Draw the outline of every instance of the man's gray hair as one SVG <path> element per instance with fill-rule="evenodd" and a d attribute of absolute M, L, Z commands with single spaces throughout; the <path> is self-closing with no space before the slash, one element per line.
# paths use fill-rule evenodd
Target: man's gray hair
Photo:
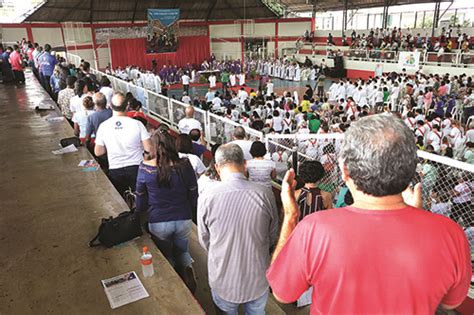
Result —
<path fill-rule="evenodd" d="M 353 180 L 358 189 L 369 195 L 376 196 L 385 196 L 398 194 L 405 190 L 415 175 L 417 162 L 417 150 L 414 139 L 414 135 L 402 120 L 390 114 L 381 114 L 365 117 L 352 124 L 345 134 L 345 138 L 341 150 L 340 156 L 348 172 L 349 177 Z"/>
<path fill-rule="evenodd" d="M 239 145 L 231 143 L 229 143 L 220 146 L 217 150 L 215 154 L 215 162 L 221 167 L 227 165 L 232 165 L 241 166 L 245 164 L 245 161 L 243 152 Z"/>
<path fill-rule="evenodd" d="M 98 107 L 103 108 L 105 108 L 107 104 L 107 100 L 104 94 L 100 92 L 98 92 L 94 94 L 93 97 L 94 104 Z"/>
<path fill-rule="evenodd" d="M 246 135 L 246 132 L 244 128 L 240 126 L 239 126 L 235 128 L 233 134 L 234 138 L 237 139 L 241 140 L 245 139 Z"/>

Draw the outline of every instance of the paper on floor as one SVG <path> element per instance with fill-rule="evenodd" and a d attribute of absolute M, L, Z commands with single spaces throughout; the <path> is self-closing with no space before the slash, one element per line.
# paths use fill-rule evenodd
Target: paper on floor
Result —
<path fill-rule="evenodd" d="M 71 144 L 71 145 L 65 147 L 58 150 L 55 150 L 51 152 L 55 155 L 61 155 L 67 153 L 77 152 L 79 150 L 73 145 L 75 144 Z"/>

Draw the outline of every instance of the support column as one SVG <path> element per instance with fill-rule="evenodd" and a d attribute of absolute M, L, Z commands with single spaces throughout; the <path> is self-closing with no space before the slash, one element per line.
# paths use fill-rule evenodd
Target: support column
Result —
<path fill-rule="evenodd" d="M 60 27 L 61 32 L 62 40 L 64 47 L 66 55 L 67 57 L 68 50 L 66 42 L 64 32 L 63 25 L 61 22 Z"/>
<path fill-rule="evenodd" d="M 94 56 L 95 69 L 99 70 L 98 57 L 97 47 L 95 29 L 91 22 L 90 28 L 91 28 L 92 41 L 92 45 Z"/>
<path fill-rule="evenodd" d="M 435 3 L 435 7 L 433 19 L 432 32 L 431 36 L 434 37 L 435 35 L 435 30 L 438 26 L 439 20 L 440 10 L 440 6 L 441 2 L 442 1 L 438 0 Z"/>
<path fill-rule="evenodd" d="M 342 35 L 343 37 L 347 28 L 348 18 L 347 19 L 348 4 L 348 0 L 345 0 L 344 3 L 343 17 L 342 22 Z"/>
<path fill-rule="evenodd" d="M 34 37 L 33 35 L 31 23 L 27 23 L 26 26 L 27 36 L 27 40 L 31 42 L 32 43 L 34 43 Z"/>
<path fill-rule="evenodd" d="M 245 45 L 244 30 L 244 26 L 243 21 L 241 21 L 240 25 L 240 29 L 241 37 L 240 35 L 241 43 L 241 57 L 242 63 L 244 63 L 245 55 Z"/>
<path fill-rule="evenodd" d="M 275 36 L 274 53 L 274 57 L 277 58 L 278 58 L 279 52 L 278 44 L 279 40 L 279 21 L 278 19 L 275 23 Z"/>

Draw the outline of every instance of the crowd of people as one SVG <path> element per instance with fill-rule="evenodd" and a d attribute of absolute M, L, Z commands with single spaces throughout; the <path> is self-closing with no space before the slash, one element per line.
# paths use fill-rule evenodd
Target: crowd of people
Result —
<path fill-rule="evenodd" d="M 307 80 L 307 89 L 302 98 L 290 91 L 278 93 L 273 89 L 271 63 L 257 63 L 253 67 L 263 79 L 257 90 L 249 90 L 244 85 L 237 91 L 223 87 L 221 93 L 211 88 L 204 98 L 190 98 L 185 87 L 187 72 L 182 72 L 183 97 L 189 105 L 178 124 L 177 136 L 165 124 L 152 131 L 137 99 L 131 92 L 125 95 L 113 89 L 106 75 L 99 80 L 90 71 L 90 64 L 84 60 L 78 68 L 51 54 L 49 45 L 45 45 L 44 54 L 32 58 L 30 65 L 51 95 L 57 96 L 59 108 L 74 128 L 76 134 L 98 159 L 112 182 L 123 197 L 128 189 L 134 193 L 137 210 L 147 214 L 149 231 L 156 245 L 193 291 L 196 287 L 189 241 L 194 221 L 197 225 L 199 242 L 208 255 L 209 286 L 218 313 L 237 314 L 238 305 L 243 305 L 247 314 L 264 314 L 271 286 L 275 298 L 284 303 L 296 302 L 303 294 L 310 294 L 314 313 L 434 313 L 438 306 L 448 310 L 459 306 L 466 296 L 472 276 L 471 254 L 465 233 L 472 233 L 473 214 L 472 205 L 473 177 L 466 173 L 450 174 L 455 182 L 450 191 L 442 191 L 433 182 L 433 164 L 418 164 L 417 147 L 449 156 L 473 162 L 474 125 L 466 126 L 474 104 L 471 76 L 425 75 L 421 69 L 415 77 L 402 73 L 381 73 L 368 80 L 339 80 L 326 89 L 324 71 L 318 71 Z M 272 188 L 278 166 L 269 149 L 262 142 L 247 140 L 245 127 L 270 133 L 345 133 L 344 141 L 308 140 L 298 150 L 313 158 L 300 164 L 296 173 L 292 168 L 286 172 L 281 189 L 282 213 L 278 207 Z M 194 116 L 194 107 L 206 109 L 242 125 L 232 129 L 232 142 L 213 145 L 211 162 L 205 159 L 204 127 Z M 334 195 L 320 181 L 330 173 L 338 174 L 338 194 Z M 126 80 L 138 80 L 143 72 L 130 66 Z M 48 69 L 59 68 L 57 91 Z M 155 89 L 169 79 L 153 74 Z M 442 203 L 451 203 L 453 210 L 441 216 Z M 345 221 L 355 224 L 357 229 L 342 228 Z M 427 192 L 434 201 L 428 204 L 424 203 Z M 456 113 L 462 113 L 462 121 L 452 119 Z M 391 292 L 375 298 L 373 292 Z M 28 50 L 24 57 L 30 63 Z"/>
<path fill-rule="evenodd" d="M 447 30 L 443 27 L 438 37 L 433 37 L 427 32 L 424 36 L 420 33 L 415 33 L 409 28 L 405 30 L 395 27 L 392 30 L 380 28 L 372 29 L 367 33 L 358 34 L 355 30 L 352 31 L 350 47 L 360 49 L 376 49 L 396 51 L 410 51 L 416 49 L 432 52 L 437 52 L 442 49 L 446 52 L 451 52 L 456 48 L 460 49 L 464 52 L 468 52 L 470 45 L 470 36 L 462 32 L 459 25 L 454 32 L 453 27 Z M 346 40 L 343 37 L 343 42 Z"/>

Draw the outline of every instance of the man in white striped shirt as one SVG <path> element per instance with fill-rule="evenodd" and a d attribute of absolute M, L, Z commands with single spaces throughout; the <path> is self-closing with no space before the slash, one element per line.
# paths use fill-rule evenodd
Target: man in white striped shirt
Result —
<path fill-rule="evenodd" d="M 262 185 L 248 181 L 245 175 L 245 161 L 242 149 L 236 144 L 229 143 L 218 148 L 215 157 L 217 170 L 222 182 L 217 182 L 208 190 L 198 197 L 198 235 L 200 244 L 208 253 L 208 265 L 209 283 L 214 301 L 219 310 L 228 314 L 237 314 L 237 310 L 240 304 L 244 306 L 246 314 L 264 314 L 265 306 L 267 302 L 269 286 L 264 274 L 270 262 L 270 248 L 276 243 L 278 230 L 278 215 L 274 196 L 272 191 Z"/>

